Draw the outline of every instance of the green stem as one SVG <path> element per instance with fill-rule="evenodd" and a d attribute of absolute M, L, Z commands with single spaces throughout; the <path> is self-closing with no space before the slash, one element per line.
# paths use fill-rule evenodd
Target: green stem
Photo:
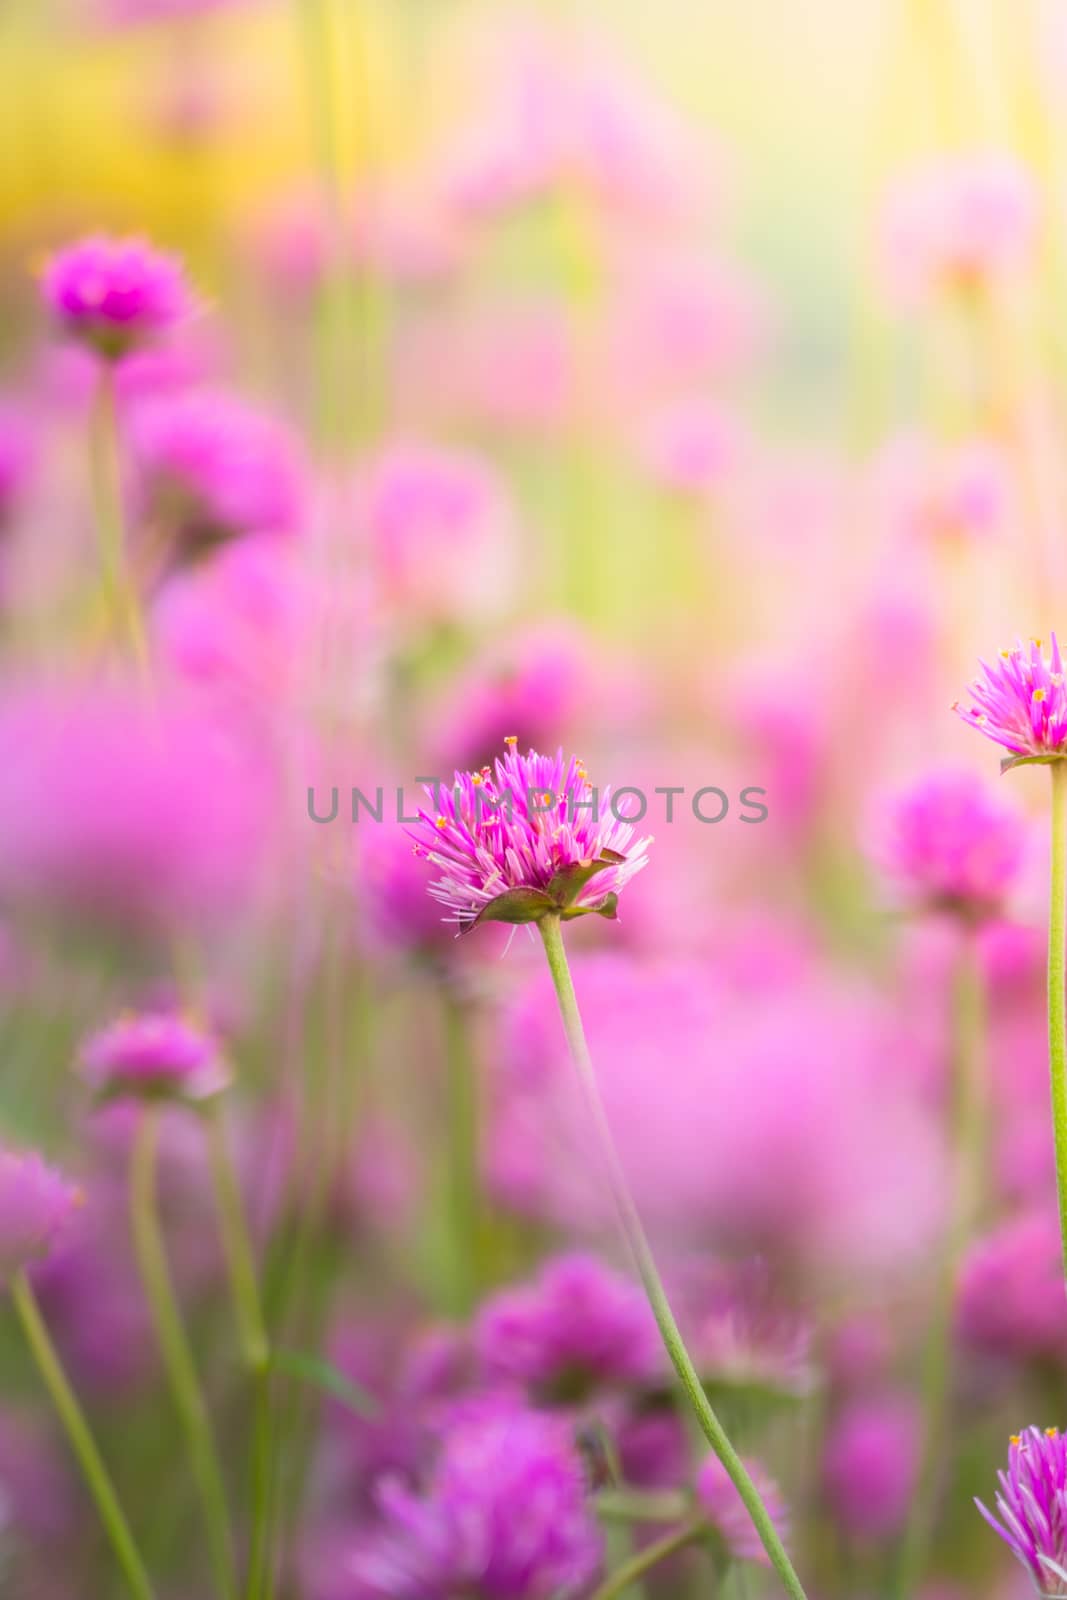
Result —
<path fill-rule="evenodd" d="M 111 1477 L 101 1457 L 90 1429 L 56 1352 L 27 1277 L 20 1271 L 11 1284 L 12 1300 L 30 1351 L 67 1435 L 131 1593 L 138 1600 L 153 1600 L 152 1586 L 123 1512 Z"/>
<path fill-rule="evenodd" d="M 273 1436 L 270 1387 L 270 1346 L 260 1299 L 255 1262 L 239 1186 L 228 1147 L 221 1111 L 217 1104 L 209 1108 L 204 1124 L 220 1229 L 235 1316 L 239 1331 L 244 1361 L 253 1382 L 254 1398 L 251 1468 L 251 1534 L 246 1587 L 247 1600 L 261 1600 L 270 1593 L 273 1581 L 270 1558 L 270 1524 Z"/>
<path fill-rule="evenodd" d="M 564 948 L 560 918 L 552 914 L 538 922 L 567 1038 L 623 1231 L 637 1267 L 664 1344 L 705 1438 L 726 1470 L 753 1522 L 764 1548 L 787 1593 L 795 1600 L 806 1600 L 805 1592 L 752 1478 L 731 1443 L 709 1401 L 675 1320 L 638 1212 L 625 1177 L 598 1088 Z"/>
<path fill-rule="evenodd" d="M 591 1600 L 617 1600 L 629 1587 L 663 1560 L 696 1542 L 708 1532 L 707 1522 L 701 1519 L 689 1522 L 645 1547 L 617 1568 L 593 1593 Z"/>
<path fill-rule="evenodd" d="M 1065 983 L 1067 979 L 1067 833 L 1067 761 L 1052 762 L 1050 768 L 1052 787 L 1051 853 L 1048 950 L 1048 1026 L 1052 1113 L 1056 1161 L 1057 1187 L 1065 1277 L 1067 1281 L 1067 1019 L 1065 1015 Z"/>
<path fill-rule="evenodd" d="M 157 1207 L 156 1186 L 158 1116 L 155 1108 L 145 1108 L 133 1148 L 130 1197 L 132 1231 L 138 1265 L 175 1407 L 185 1435 L 193 1478 L 200 1496 L 217 1590 L 224 1600 L 236 1600 L 229 1522 L 224 1485 L 216 1453 L 207 1406 L 202 1393 L 170 1277 Z"/>
<path fill-rule="evenodd" d="M 462 1004 L 446 992 L 443 1003 L 447 1081 L 447 1108 L 448 1126 L 446 1187 L 451 1267 L 451 1312 L 460 1319 L 468 1316 L 476 1300 L 479 1217 L 478 1149 L 479 1141 L 478 1079 Z"/>
<path fill-rule="evenodd" d="M 100 562 L 106 602 L 112 626 L 125 630 L 134 659 L 141 673 L 147 678 L 149 669 L 148 649 L 138 596 L 128 570 L 122 496 L 119 442 L 114 367 L 104 361 L 100 367 L 90 420 L 90 460 Z"/>
<path fill-rule="evenodd" d="M 987 1126 L 987 1092 L 984 1040 L 985 1005 L 976 930 L 966 927 L 956 973 L 952 1117 L 956 1171 L 955 1190 L 946 1251 L 941 1266 L 933 1314 L 925 1348 L 922 1377 L 924 1444 L 908 1522 L 901 1542 L 895 1590 L 899 1600 L 906 1600 L 914 1593 L 924 1573 L 936 1524 L 939 1467 L 949 1429 L 953 1320 L 959 1264 L 978 1210 L 986 1164 Z"/>

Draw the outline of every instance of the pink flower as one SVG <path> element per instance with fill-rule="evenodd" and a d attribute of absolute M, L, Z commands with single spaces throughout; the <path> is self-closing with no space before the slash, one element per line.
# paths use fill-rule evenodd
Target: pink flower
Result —
<path fill-rule="evenodd" d="M 0 1283 L 7 1284 L 21 1270 L 46 1257 L 81 1202 L 81 1192 L 46 1163 L 38 1153 L 0 1150 Z"/>
<path fill-rule="evenodd" d="M 496 1293 L 481 1308 L 475 1328 L 476 1348 L 483 1368 L 491 1378 L 514 1380 L 541 1395 L 578 1400 L 592 1389 L 650 1378 L 659 1371 L 661 1351 L 657 1331 L 642 1291 L 633 1283 L 591 1256 L 575 1253 L 550 1260 L 531 1283 Z"/>
<path fill-rule="evenodd" d="M 890 196 L 884 228 L 890 272 L 901 296 L 912 298 L 951 288 L 970 290 L 986 284 L 1023 264 L 1032 253 L 1037 225 L 1037 205 L 1034 180 L 1028 169 L 1007 154 L 964 154 L 934 162 L 904 177 Z"/>
<path fill-rule="evenodd" d="M 698 1502 L 712 1527 L 722 1540 L 731 1560 L 750 1561 L 769 1567 L 770 1561 L 751 1518 L 725 1468 L 715 1455 L 709 1455 L 700 1468 L 696 1485 Z M 788 1511 L 778 1486 L 758 1462 L 748 1461 L 744 1464 L 780 1537 L 786 1540 L 789 1530 Z"/>
<path fill-rule="evenodd" d="M 41 287 L 48 308 L 66 333 L 107 360 L 118 360 L 168 331 L 191 313 L 192 303 L 180 262 L 137 239 L 116 239 L 97 234 L 57 252 L 46 265 Z"/>
<path fill-rule="evenodd" d="M 849 1534 L 860 1539 L 883 1539 L 899 1532 L 907 1516 L 918 1467 L 922 1420 L 910 1395 L 885 1395 L 853 1400 L 833 1422 L 828 1433 L 823 1464 L 824 1489 L 836 1519 Z"/>
<path fill-rule="evenodd" d="M 720 409 L 703 401 L 686 400 L 656 412 L 645 425 L 640 442 L 641 453 L 652 476 L 669 490 L 687 495 L 707 496 L 719 489 L 737 462 L 739 447 L 738 428 Z"/>
<path fill-rule="evenodd" d="M 930 542 L 938 540 L 984 541 L 1006 531 L 1012 507 L 1010 474 L 1004 452 L 990 441 L 974 437 L 939 449 L 920 439 L 900 441 L 885 452 L 879 463 L 879 483 L 894 527 L 907 537 Z"/>
<path fill-rule="evenodd" d="M 998 907 L 1017 881 L 1024 859 L 1027 840 L 1025 820 L 1015 806 L 978 777 L 966 771 L 948 770 L 925 776 L 887 803 L 876 853 L 881 864 L 909 898 L 928 908 L 950 910 L 969 917 L 987 915 Z"/>
<path fill-rule="evenodd" d="M 357 481 L 357 517 L 366 534 L 383 598 L 401 622 L 424 625 L 483 621 L 499 612 L 508 600 L 514 584 L 517 538 L 514 514 L 506 492 L 490 467 L 477 457 L 462 452 L 410 443 L 394 443 L 364 465 Z"/>
<path fill-rule="evenodd" d="M 736 1254 L 765 1256 L 775 1270 L 854 1284 L 899 1272 L 929 1248 L 940 1222 L 944 1193 L 944 1153 L 932 1118 L 900 1071 L 900 1059 L 916 1055 L 916 1040 L 903 1020 L 869 997 L 840 990 L 814 970 L 791 976 L 777 969 L 735 991 L 718 979 L 714 965 L 690 958 L 659 967 L 620 956 L 576 954 L 571 963 L 609 1120 L 632 1191 L 652 1235 L 677 1252 L 688 1240 Z M 581 1099 L 575 1086 L 547 975 L 536 972 L 520 986 L 504 1014 L 496 1048 L 495 1115 L 489 1144 L 491 1185 L 499 1199 L 576 1232 L 603 1226 L 607 1215 Z"/>
<path fill-rule="evenodd" d="M 81 1047 L 80 1062 L 83 1075 L 97 1093 L 106 1098 L 178 1098 L 197 1101 L 216 1095 L 228 1085 L 229 1074 L 216 1041 L 200 1028 L 171 1012 L 127 1014 L 87 1039 Z"/>
<path fill-rule="evenodd" d="M 1017 756 L 1045 760 L 1067 756 L 1067 692 L 1064 685 L 1064 667 L 1055 633 L 1050 636 L 1050 654 L 1044 656 L 1041 639 L 1032 639 L 1028 647 L 1019 642 L 1013 648 L 1002 650 L 994 667 L 981 661 L 982 676 L 973 682 L 969 692 L 974 704 L 965 708 L 957 701 L 953 707 L 963 720 Z"/>
<path fill-rule="evenodd" d="M 419 1498 L 393 1479 L 382 1484 L 379 1495 L 383 1518 L 378 1536 L 369 1539 L 351 1564 L 363 1594 L 395 1600 L 443 1600 L 460 1593 L 486 1600 L 543 1600 L 576 1594 L 594 1576 L 601 1559 L 601 1537 L 588 1505 L 581 1463 L 564 1426 L 554 1418 L 531 1411 L 496 1408 L 458 1424 L 447 1435 L 426 1496 Z"/>
<path fill-rule="evenodd" d="M 479 772 L 456 773 L 451 789 L 430 790 L 438 809 L 421 812 L 411 835 L 420 854 L 442 873 L 428 888 L 463 931 L 481 921 L 530 922 L 556 911 L 568 917 L 594 913 L 613 918 L 619 892 L 647 862 L 648 837 L 634 841 L 634 826 L 615 817 L 610 786 L 596 791 L 577 757 L 543 756 L 532 750 L 522 756 L 511 738 L 506 754 Z"/>
<path fill-rule="evenodd" d="M 247 533 L 292 533 L 302 522 L 305 494 L 303 462 L 295 440 L 283 425 L 224 393 L 194 391 L 156 399 L 134 411 L 131 439 L 140 498 L 146 517 L 175 530 L 187 552 Z"/>
<path fill-rule="evenodd" d="M 172 934 L 176 926 L 225 918 L 247 904 L 259 884 L 268 832 L 268 797 L 260 761 L 213 720 L 168 696 L 152 707 L 134 687 L 115 681 L 65 682 L 58 680 L 8 686 L 0 701 L 0 882 L 4 895 L 22 904 L 138 929 Z"/>
<path fill-rule="evenodd" d="M 1045 1359 L 1062 1362 L 1067 1347 L 1067 1304 L 1064 1297 L 1060 1236 L 1057 1217 L 1053 1211 L 1035 1210 L 1005 1221 L 970 1246 L 961 1265 L 957 1296 L 956 1316 L 959 1335 L 971 1348 L 987 1354 L 1016 1361 Z"/>

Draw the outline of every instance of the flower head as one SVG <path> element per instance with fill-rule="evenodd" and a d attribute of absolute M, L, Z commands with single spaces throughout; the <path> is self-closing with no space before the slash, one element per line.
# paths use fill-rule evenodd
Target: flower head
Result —
<path fill-rule="evenodd" d="M 28 1265 L 45 1257 L 81 1201 L 80 1191 L 46 1163 L 38 1153 L 0 1150 L 0 1283 L 6 1283 Z"/>
<path fill-rule="evenodd" d="M 436 812 L 422 811 L 411 833 L 417 852 L 442 872 L 429 888 L 463 930 L 483 921 L 532 922 L 555 912 L 567 919 L 594 912 L 612 919 L 619 891 L 646 863 L 647 837 L 632 843 L 635 828 L 616 813 L 610 787 L 599 792 L 590 785 L 586 769 L 578 759 L 518 752 L 516 739 L 510 738 L 505 755 L 478 772 L 456 773 L 451 791 L 435 785 Z"/>
<path fill-rule="evenodd" d="M 573 1595 L 593 1576 L 600 1561 L 601 1538 L 587 1505 L 583 1468 L 566 1428 L 558 1419 L 531 1411 L 503 1409 L 460 1421 L 448 1434 L 428 1494 L 420 1499 L 394 1481 L 383 1486 L 380 1496 L 385 1522 L 379 1536 L 356 1556 L 354 1566 L 364 1592 L 394 1600 L 445 1600 L 460 1593 L 476 1600 L 546 1600 Z"/>
<path fill-rule="evenodd" d="M 47 306 L 66 333 L 108 360 L 118 360 L 164 333 L 190 313 L 192 302 L 181 265 L 175 258 L 157 251 L 140 239 L 117 239 L 97 234 L 58 251 L 46 264 L 41 287 Z"/>
<path fill-rule="evenodd" d="M 1019 1360 L 1061 1360 L 1067 1344 L 1067 1304 L 1064 1297 L 1059 1223 L 1053 1210 L 1041 1208 L 1006 1220 L 970 1246 L 961 1263 L 956 1309 L 957 1328 L 963 1341 L 970 1348 L 995 1357 Z"/>
<path fill-rule="evenodd" d="M 884 1539 L 899 1531 L 905 1519 L 914 1489 L 920 1438 L 919 1419 L 910 1395 L 891 1394 L 857 1399 L 846 1406 L 834 1420 L 828 1434 L 823 1465 L 824 1490 L 833 1513 L 844 1529 L 858 1539 Z"/>
<path fill-rule="evenodd" d="M 1064 667 L 1055 633 L 1050 635 L 1050 652 L 1046 658 L 1040 638 L 1001 651 L 996 666 L 980 663 L 983 675 L 970 685 L 973 706 L 963 707 L 957 702 L 953 707 L 964 720 L 1019 758 L 1045 760 L 1067 757 L 1067 692 L 1064 685 Z"/>
<path fill-rule="evenodd" d="M 769 1566 L 769 1558 L 750 1516 L 724 1466 L 715 1455 L 710 1455 L 703 1464 L 697 1477 L 697 1498 L 708 1520 L 725 1544 L 732 1559 L 752 1561 Z M 758 1463 L 747 1461 L 745 1465 L 780 1536 L 785 1538 L 788 1528 L 788 1513 L 778 1487 Z"/>
<path fill-rule="evenodd" d="M 135 414 L 132 438 L 140 491 L 148 513 L 175 527 L 186 546 L 203 547 L 250 532 L 292 532 L 300 523 L 304 495 L 302 467 L 294 441 L 282 425 L 227 394 L 196 392 L 158 399 Z"/>
<path fill-rule="evenodd" d="M 997 1516 L 976 1500 L 980 1513 L 1031 1575 L 1040 1594 L 1057 1597 L 1067 1596 L 1067 1437 L 1054 1428 L 1042 1431 L 1031 1426 L 1010 1440 L 1007 1471 L 998 1472 L 999 1488 L 995 1500 Z"/>
<path fill-rule="evenodd" d="M 482 1307 L 476 1326 L 476 1344 L 483 1367 L 494 1377 L 513 1379 L 553 1398 L 581 1398 L 595 1387 L 650 1377 L 658 1368 L 661 1346 L 644 1296 L 636 1285 L 591 1256 L 573 1252 L 547 1263 L 533 1283 L 497 1292 Z"/>
<path fill-rule="evenodd" d="M 207 1033 L 176 1014 L 161 1012 L 124 1015 L 85 1041 L 80 1052 L 80 1065 L 87 1080 L 103 1098 L 178 1098 L 200 1101 L 220 1092 L 227 1086 L 229 1075 L 217 1042 Z"/>
<path fill-rule="evenodd" d="M 972 914 L 995 908 L 1015 882 L 1022 864 L 1026 840 L 1023 820 L 1013 806 L 978 777 L 966 771 L 945 771 L 928 775 L 895 796 L 889 806 L 879 853 L 882 865 L 908 896 L 927 906 Z"/>

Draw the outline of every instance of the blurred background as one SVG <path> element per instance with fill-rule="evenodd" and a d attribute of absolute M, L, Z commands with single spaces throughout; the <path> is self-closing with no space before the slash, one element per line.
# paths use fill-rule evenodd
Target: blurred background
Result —
<path fill-rule="evenodd" d="M 1067 1363 L 1044 1043 L 1045 776 L 997 777 L 997 752 L 951 713 L 982 657 L 1054 626 L 1067 590 L 1064 479 L 1067 15 L 1054 0 L 541 0 L 6 0 L 0 22 L 0 1136 L 54 1158 L 85 1191 L 76 1225 L 33 1275 L 40 1302 L 111 1465 L 163 1600 L 206 1600 L 209 1570 L 130 1240 L 127 1186 L 139 1107 L 95 1104 L 77 1064 L 83 1039 L 125 1011 L 193 1015 L 221 1039 L 235 1078 L 224 1105 L 272 1340 L 293 1357 L 270 1387 L 270 1576 L 247 1600 L 534 1600 L 594 1592 L 647 1535 L 601 1515 L 604 1494 L 692 1496 L 700 1459 L 644 1325 L 579 1113 L 549 984 L 527 930 L 445 927 L 393 803 L 420 804 L 418 778 L 482 766 L 505 745 L 580 752 L 594 780 L 647 795 L 651 856 L 611 922 L 569 929 L 576 985 L 621 1157 L 711 1394 L 790 1508 L 790 1549 L 814 1596 L 1014 1594 L 1030 1584 L 979 1518 L 1012 1432 L 1062 1421 Z M 440 1517 L 451 1441 L 503 1406 L 561 1425 L 580 1465 L 592 1558 L 568 1570 L 457 1570 L 382 1498 L 389 1481 Z M 13 1327 L 0 1316 L 0 1586 L 19 1600 L 124 1592 Z M 211 1409 L 239 1563 L 257 1514 L 244 1465 L 254 1420 L 231 1329 L 197 1116 L 163 1111 L 159 1182 L 170 1269 Z M 91 235 L 137 236 L 182 262 L 193 309 L 166 337 L 115 362 L 110 433 L 100 433 L 100 362 L 42 287 L 54 253 Z M 650 1571 L 648 1596 L 774 1591 L 720 1518 L 713 1542 Z M 118 525 L 143 651 L 132 650 L 100 580 L 105 527 Z M 516 1507 L 483 1506 L 491 1540 L 538 1539 Z M 384 795 L 384 821 L 352 820 L 351 790 Z M 752 827 L 744 790 L 759 790 L 768 816 Z"/>

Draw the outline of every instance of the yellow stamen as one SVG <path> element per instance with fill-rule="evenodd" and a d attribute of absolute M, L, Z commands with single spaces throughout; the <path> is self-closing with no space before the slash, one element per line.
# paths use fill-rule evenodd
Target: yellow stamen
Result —
<path fill-rule="evenodd" d="M 439 830 L 447 827 L 447 818 L 440 814 L 435 820 L 435 825 Z"/>
<path fill-rule="evenodd" d="M 504 743 L 511 746 L 515 746 L 518 741 L 517 736 L 513 735 L 509 735 L 504 737 Z"/>

